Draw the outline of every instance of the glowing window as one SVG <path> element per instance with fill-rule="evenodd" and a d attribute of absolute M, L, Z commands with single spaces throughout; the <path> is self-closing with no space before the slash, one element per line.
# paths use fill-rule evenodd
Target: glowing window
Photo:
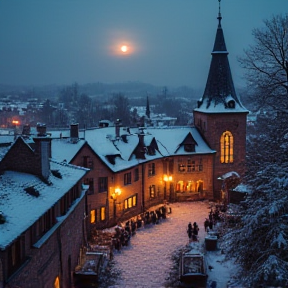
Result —
<path fill-rule="evenodd" d="M 233 137 L 231 132 L 227 131 L 221 135 L 220 144 L 221 154 L 220 159 L 221 163 L 233 163 Z"/>
<path fill-rule="evenodd" d="M 96 217 L 95 218 L 96 215 L 95 210 L 91 210 L 90 215 L 90 223 L 95 223 Z"/>
<path fill-rule="evenodd" d="M 105 207 L 101 207 L 100 212 L 100 220 L 103 221 L 106 219 L 106 211 Z"/>
<path fill-rule="evenodd" d="M 60 288 L 60 281 L 58 276 L 57 276 L 54 282 L 54 288 Z"/>
<path fill-rule="evenodd" d="M 137 206 L 137 195 L 133 195 L 135 196 L 130 197 L 127 199 L 125 199 L 124 204 L 124 209 L 127 209 Z"/>

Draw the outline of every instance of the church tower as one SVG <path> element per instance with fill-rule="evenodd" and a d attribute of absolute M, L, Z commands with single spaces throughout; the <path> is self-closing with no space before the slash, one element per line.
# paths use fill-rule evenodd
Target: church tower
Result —
<path fill-rule="evenodd" d="M 241 179 L 245 172 L 246 138 L 246 122 L 248 111 L 242 104 L 236 94 L 230 69 L 228 58 L 228 53 L 226 47 L 221 21 L 220 0 L 219 3 L 218 26 L 214 45 L 212 53 L 212 58 L 205 90 L 203 96 L 198 102 L 197 108 L 193 110 L 194 120 L 194 124 L 198 129 L 209 145 L 216 153 L 214 160 L 214 174 L 213 178 L 214 196 L 215 199 L 221 199 L 221 189 L 223 186 L 223 179 L 233 172 L 233 175 L 239 175 Z"/>

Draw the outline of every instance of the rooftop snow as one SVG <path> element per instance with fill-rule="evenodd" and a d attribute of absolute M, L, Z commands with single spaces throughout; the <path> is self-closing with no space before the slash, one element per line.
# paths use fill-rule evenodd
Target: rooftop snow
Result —
<path fill-rule="evenodd" d="M 167 156 L 178 155 L 208 154 L 216 152 L 210 149 L 199 133 L 197 129 L 193 127 L 157 128 L 144 128 L 143 133 L 137 128 L 130 128 L 130 134 L 125 127 L 120 127 L 120 137 L 116 137 L 115 127 L 106 127 L 87 130 L 85 132 L 85 139 L 94 151 L 111 170 L 115 172 L 127 169 L 137 165 L 140 163 Z M 63 140 L 52 140 L 52 158 L 62 161 L 65 155 L 67 161 L 73 157 L 81 146 L 78 147 L 73 144 L 68 144 Z M 156 141 L 159 149 L 154 155 L 145 155 L 146 160 L 137 159 L 132 154 L 139 142 L 139 133 L 144 134 L 144 142 L 148 147 L 154 137 Z M 195 146 L 195 152 L 187 152 L 182 149 L 177 149 L 189 132 L 190 132 L 198 145 Z M 115 155 L 115 164 L 111 164 L 106 157 L 108 155 Z M 126 135 L 126 142 L 121 137 L 122 135 Z"/>
<path fill-rule="evenodd" d="M 11 171 L 7 171 L 2 175 L 0 177 L 0 210 L 6 219 L 5 223 L 0 225 L 0 249 L 3 249 L 25 231 L 47 211 L 87 173 L 87 169 L 65 164 L 61 164 L 54 161 L 50 161 L 51 170 L 59 170 L 62 176 L 62 179 L 55 177 L 51 174 L 49 180 L 53 185 L 48 185 L 43 182 L 36 176 L 29 174 Z M 31 187 L 32 185 L 40 193 L 39 197 L 32 196 L 25 192 L 25 188 Z"/>

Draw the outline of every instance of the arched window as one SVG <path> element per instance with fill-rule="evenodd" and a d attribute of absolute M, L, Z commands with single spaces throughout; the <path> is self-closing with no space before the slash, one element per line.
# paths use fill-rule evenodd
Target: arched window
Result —
<path fill-rule="evenodd" d="M 220 144 L 221 154 L 220 159 L 221 163 L 233 163 L 233 136 L 231 132 L 227 131 L 226 131 L 221 135 Z"/>
<path fill-rule="evenodd" d="M 54 282 L 54 288 L 60 288 L 60 281 L 58 276 L 57 276 Z"/>

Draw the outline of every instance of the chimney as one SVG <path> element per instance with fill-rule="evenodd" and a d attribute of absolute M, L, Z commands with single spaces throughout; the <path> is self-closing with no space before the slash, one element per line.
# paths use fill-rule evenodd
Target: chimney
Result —
<path fill-rule="evenodd" d="M 37 123 L 37 136 L 42 136 L 40 137 L 44 136 L 48 135 L 46 133 L 46 124 L 41 123 Z"/>
<path fill-rule="evenodd" d="M 49 137 L 35 137 L 33 139 L 35 143 L 35 153 L 36 161 L 35 170 L 37 174 L 47 180 L 49 176 L 50 172 L 50 168 L 51 148 L 51 138 Z"/>
<path fill-rule="evenodd" d="M 145 147 L 144 138 L 145 134 L 144 133 L 140 133 L 138 134 L 139 142 L 139 143 L 137 147 L 136 156 L 137 159 L 146 159 L 145 156 Z"/>
<path fill-rule="evenodd" d="M 72 142 L 77 142 L 79 139 L 79 124 L 77 123 L 73 124 L 71 124 L 70 127 L 70 137 Z"/>
<path fill-rule="evenodd" d="M 25 124 L 23 127 L 22 131 L 22 135 L 30 135 L 31 131 L 30 125 L 29 124 Z"/>
<path fill-rule="evenodd" d="M 122 120 L 118 119 L 115 121 L 115 130 L 116 138 L 119 138 L 120 137 L 120 133 L 121 121 Z"/>

